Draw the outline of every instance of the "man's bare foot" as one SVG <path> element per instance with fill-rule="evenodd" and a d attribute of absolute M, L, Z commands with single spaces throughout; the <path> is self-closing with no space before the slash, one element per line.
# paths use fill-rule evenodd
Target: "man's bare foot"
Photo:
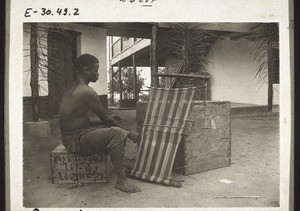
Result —
<path fill-rule="evenodd" d="M 131 193 L 140 192 L 141 190 L 136 186 L 129 181 L 129 179 L 125 178 L 127 179 L 121 179 L 123 180 L 118 179 L 115 185 L 116 188 L 122 191 L 127 193 Z"/>

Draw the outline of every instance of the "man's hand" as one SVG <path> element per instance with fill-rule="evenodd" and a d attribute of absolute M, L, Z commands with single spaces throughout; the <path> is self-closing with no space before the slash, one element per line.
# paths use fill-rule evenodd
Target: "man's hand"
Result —
<path fill-rule="evenodd" d="M 136 142 L 140 142 L 141 140 L 141 138 L 138 132 L 134 131 L 130 131 L 128 135 L 128 139 L 129 138 L 135 142 L 136 144 Z M 121 117 L 117 116 L 113 116 L 112 118 L 117 121 L 120 122 L 122 122 L 123 121 Z M 129 123 L 136 126 L 138 128 L 139 128 L 138 126 L 134 124 L 127 121 L 124 122 Z"/>
<path fill-rule="evenodd" d="M 113 119 L 119 122 L 122 122 L 123 121 L 121 117 L 115 115 L 111 117 L 113 118 Z"/>
<path fill-rule="evenodd" d="M 90 126 L 102 125 L 101 124 L 103 125 L 103 123 L 97 115 L 89 115 L 89 118 Z"/>
<path fill-rule="evenodd" d="M 134 143 L 142 141 L 141 140 L 141 138 L 138 132 L 134 131 L 129 131 L 128 138 L 134 141 Z"/>
<path fill-rule="evenodd" d="M 121 124 L 117 121 L 111 117 L 109 115 L 106 123 L 106 126 L 111 127 L 111 126 L 120 127 L 122 128 Z"/>

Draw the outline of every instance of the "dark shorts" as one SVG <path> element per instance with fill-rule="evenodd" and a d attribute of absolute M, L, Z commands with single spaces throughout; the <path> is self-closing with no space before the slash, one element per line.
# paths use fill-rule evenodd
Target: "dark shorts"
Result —
<path fill-rule="evenodd" d="M 121 128 L 117 127 L 113 127 L 109 128 L 102 128 L 100 129 L 90 128 L 79 133 L 74 134 L 67 136 L 62 136 L 62 143 L 66 148 L 68 152 L 74 153 L 78 153 L 84 155 L 96 154 L 101 153 L 107 153 L 111 149 L 116 146 L 120 144 L 124 144 L 129 132 Z"/>

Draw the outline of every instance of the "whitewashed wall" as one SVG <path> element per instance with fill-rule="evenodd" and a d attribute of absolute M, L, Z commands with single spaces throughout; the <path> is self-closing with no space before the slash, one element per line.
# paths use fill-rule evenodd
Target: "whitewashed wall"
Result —
<path fill-rule="evenodd" d="M 23 35 L 23 96 L 29 96 L 31 95 L 30 82 L 30 74 L 29 69 L 30 71 L 30 63 L 29 50 L 30 36 L 29 32 L 24 32 Z M 20 72 L 22 72 L 21 69 Z"/>
<path fill-rule="evenodd" d="M 219 39 L 213 46 L 209 54 L 209 62 L 210 66 L 209 68 L 212 74 L 211 81 L 211 99 L 217 101 L 228 101 L 242 103 L 262 105 L 267 105 L 267 84 L 265 84 L 259 89 L 260 85 L 257 79 L 254 79 L 256 68 L 256 63 L 250 55 L 252 49 L 253 43 L 244 39 L 240 39 L 236 41 L 231 40 L 228 38 L 223 39 Z M 273 104 L 279 104 L 279 92 L 274 90 L 274 98 Z M 274 85 L 275 88 L 279 91 L 279 85 Z"/>
<path fill-rule="evenodd" d="M 98 81 L 95 83 L 90 83 L 90 86 L 94 88 L 96 92 L 100 95 L 107 94 L 107 74 L 108 68 L 107 70 L 106 43 L 106 31 L 107 30 L 103 29 L 75 24 L 63 24 L 63 27 L 68 30 L 73 30 L 81 33 L 81 42 L 80 44 L 81 54 L 88 53 L 93 55 L 97 57 L 99 61 L 99 72 L 100 76 Z M 29 49 L 30 38 L 30 34 L 24 31 L 23 36 L 24 49 L 23 66 L 23 96 L 31 96 L 30 81 L 30 72 L 26 70 L 30 70 L 30 62 L 29 51 L 26 49 Z M 40 96 L 44 96 L 48 95 L 48 85 L 47 81 L 41 81 L 44 79 L 40 75 Z M 47 28 L 50 26 L 46 24 L 38 25 L 43 28 Z M 38 33 L 46 36 L 46 35 L 41 28 Z M 45 41 L 42 45 L 48 45 Z"/>

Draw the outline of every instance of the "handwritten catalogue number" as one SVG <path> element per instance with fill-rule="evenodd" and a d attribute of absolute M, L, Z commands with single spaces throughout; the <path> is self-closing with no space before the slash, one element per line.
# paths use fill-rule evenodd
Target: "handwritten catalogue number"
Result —
<path fill-rule="evenodd" d="M 78 16 L 79 14 L 79 9 L 77 8 L 71 8 L 73 9 L 67 8 L 58 8 L 53 10 L 46 8 L 42 8 L 38 10 L 34 10 L 33 8 L 27 8 L 25 11 L 24 16 L 26 17 L 30 17 L 36 14 L 38 14 L 42 16 L 52 16 L 56 15 L 63 16 Z"/>

